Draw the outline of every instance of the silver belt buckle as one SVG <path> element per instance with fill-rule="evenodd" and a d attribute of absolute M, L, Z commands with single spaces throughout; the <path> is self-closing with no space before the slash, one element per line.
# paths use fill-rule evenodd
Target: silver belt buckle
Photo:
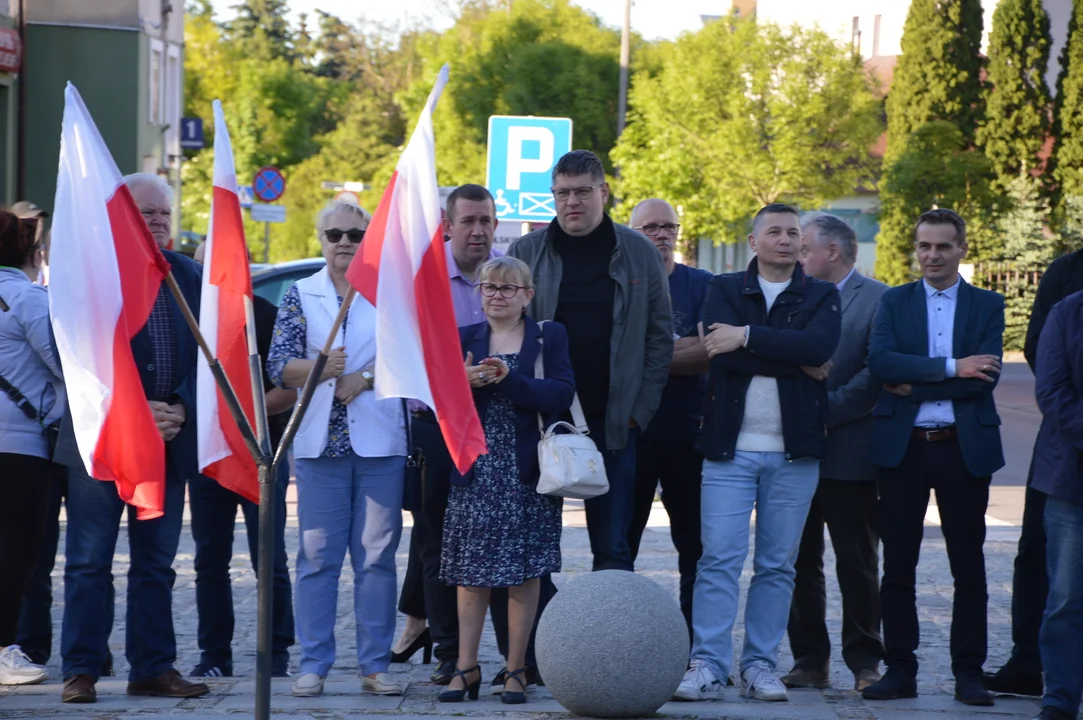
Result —
<path fill-rule="evenodd" d="M 926 442 L 931 442 L 933 441 L 932 437 L 934 433 L 938 432 L 938 429 L 926 429 L 925 434 L 925 438 Z"/>

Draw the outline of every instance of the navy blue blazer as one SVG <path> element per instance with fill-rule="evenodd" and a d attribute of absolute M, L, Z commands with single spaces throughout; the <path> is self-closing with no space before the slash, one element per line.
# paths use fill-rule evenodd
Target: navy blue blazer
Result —
<path fill-rule="evenodd" d="M 198 473 L 196 418 L 196 371 L 199 349 L 180 309 L 170 295 L 176 343 L 175 370 L 177 381 L 171 402 L 185 406 L 186 421 L 177 436 L 166 445 L 167 464 L 178 479 L 186 480 Z M 171 251 L 163 251 L 179 287 L 193 312 L 198 319 L 201 291 L 202 267 L 184 255 Z M 130 344 L 134 360 L 139 371 L 143 386 L 148 395 L 152 393 L 156 379 L 153 345 L 148 330 L 145 325 L 133 338 Z M 76 445 L 70 412 L 67 411 L 61 425 L 54 461 L 65 466 L 83 469 L 83 464 Z"/>
<path fill-rule="evenodd" d="M 1001 423 L 992 394 L 996 384 L 973 378 L 946 378 L 946 358 L 929 358 L 928 324 L 926 296 L 922 281 L 888 289 L 882 297 L 871 337 L 868 366 L 873 376 L 882 384 L 909 384 L 913 390 L 911 396 L 901 397 L 881 389 L 873 414 L 872 460 L 878 466 L 893 468 L 901 463 L 911 440 L 915 420 L 920 406 L 924 401 L 953 400 L 959 443 L 966 466 L 973 476 L 990 476 L 1005 465 L 999 429 Z M 954 322 L 953 356 L 957 359 L 980 354 L 1003 356 L 1004 298 L 996 293 L 976 288 L 960 279 Z"/>
<path fill-rule="evenodd" d="M 569 354 L 566 330 L 560 323 L 547 322 L 540 326 L 531 318 L 525 317 L 526 328 L 517 366 L 501 383 L 474 389 L 474 398 L 479 417 L 483 419 L 490 402 L 499 395 L 509 398 L 515 406 L 515 444 L 520 478 L 525 484 L 536 485 L 539 474 L 537 449 L 541 436 L 538 425 L 538 413 L 542 415 L 546 427 L 562 419 L 562 415 L 570 409 L 575 393 L 575 382 Z M 487 321 L 459 329 L 464 357 L 471 352 L 476 363 L 489 356 L 490 329 Z M 453 485 L 466 486 L 473 481 L 473 467 L 464 475 L 453 469 L 450 481 Z M 543 353 L 544 379 L 535 379 L 534 366 L 540 348 Z"/>
<path fill-rule="evenodd" d="M 1083 503 L 1083 290 L 1070 295 L 1055 305 L 1049 313 L 1033 356 L 1036 368 L 1035 395 L 1043 417 L 1034 453 L 1032 486 L 1037 490 L 1068 502 Z"/>

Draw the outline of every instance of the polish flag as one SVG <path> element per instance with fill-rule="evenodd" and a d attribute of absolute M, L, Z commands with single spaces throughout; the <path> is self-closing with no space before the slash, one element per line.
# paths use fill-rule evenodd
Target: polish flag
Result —
<path fill-rule="evenodd" d="M 213 106 L 215 128 L 212 209 L 206 241 L 201 300 L 200 328 L 212 355 L 217 358 L 231 384 L 251 427 L 255 428 L 253 391 L 250 377 L 246 325 L 246 306 L 252 304 L 252 286 L 232 149 L 220 101 L 215 99 Z M 197 404 L 198 464 L 201 472 L 217 481 L 220 485 L 254 502 L 259 503 L 259 487 L 256 464 L 202 354 L 197 369 Z"/>
<path fill-rule="evenodd" d="M 77 90 L 70 83 L 66 86 L 60 159 L 53 222 L 49 298 L 51 320 L 61 361 L 79 454 L 88 473 L 96 479 L 115 482 L 120 499 L 136 508 L 139 519 L 161 517 L 164 507 L 165 475 L 165 447 L 154 422 L 129 343 L 146 324 L 160 287 L 170 268 L 155 242 Z"/>
<path fill-rule="evenodd" d="M 460 340 L 454 315 L 440 219 L 440 204 L 436 177 L 432 112 L 448 80 L 448 67 L 444 65 L 366 233 L 364 241 L 345 277 L 376 309 L 376 397 L 418 399 L 434 409 L 452 459 L 460 472 L 466 472 L 486 449 L 485 439 L 465 372 Z"/>

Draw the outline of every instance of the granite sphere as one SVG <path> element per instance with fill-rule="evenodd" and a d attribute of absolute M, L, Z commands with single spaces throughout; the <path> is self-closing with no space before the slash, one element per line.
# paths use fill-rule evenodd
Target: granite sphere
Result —
<path fill-rule="evenodd" d="M 688 666 L 690 648 L 686 623 L 674 597 L 655 582 L 643 576 L 621 570 L 605 570 L 578 577 L 561 589 L 548 604 L 539 623 L 536 638 L 536 653 L 539 670 L 554 698 L 570 712 L 583 717 L 619 718 L 641 717 L 655 712 L 673 696 Z"/>

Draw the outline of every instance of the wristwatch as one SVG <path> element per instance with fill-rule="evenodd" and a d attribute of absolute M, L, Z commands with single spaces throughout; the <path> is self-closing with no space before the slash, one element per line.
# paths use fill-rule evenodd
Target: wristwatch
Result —
<path fill-rule="evenodd" d="M 368 384 L 369 389 L 374 389 L 374 374 L 369 370 L 364 370 L 361 372 L 361 376 Z"/>

